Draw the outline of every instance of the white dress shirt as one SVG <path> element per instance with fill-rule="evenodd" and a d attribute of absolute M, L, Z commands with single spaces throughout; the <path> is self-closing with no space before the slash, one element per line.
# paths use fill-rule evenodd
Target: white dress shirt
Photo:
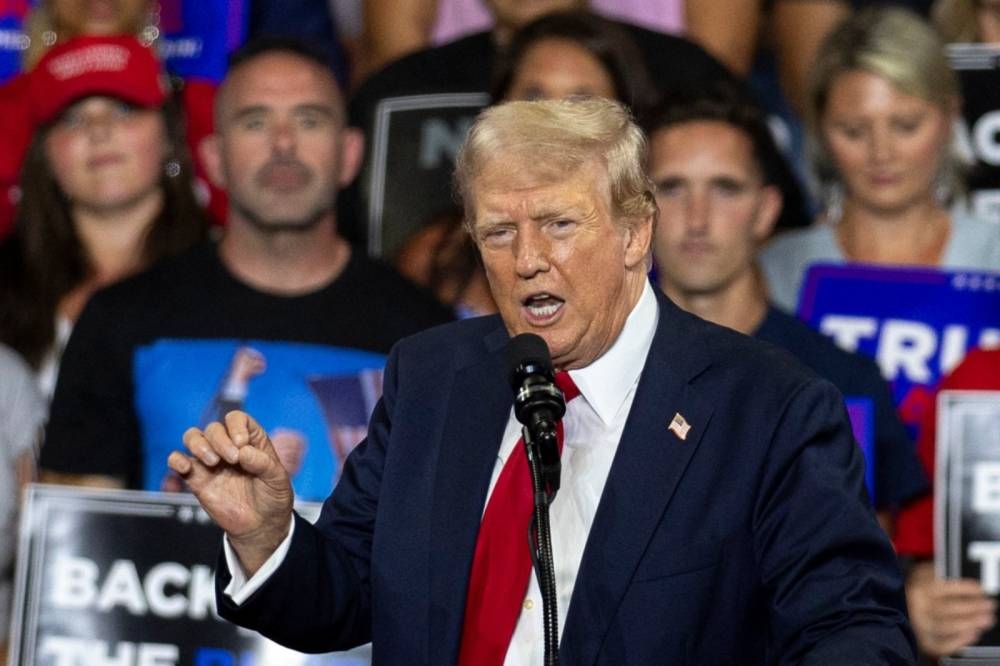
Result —
<path fill-rule="evenodd" d="M 655 333 L 658 317 L 658 306 L 651 285 L 647 282 L 638 302 L 628 317 L 621 333 L 609 350 L 589 366 L 569 372 L 582 395 L 568 403 L 563 421 L 564 441 L 560 490 L 550 508 L 553 554 L 557 587 L 559 626 L 561 636 L 586 542 L 633 400 L 636 388 Z M 544 649 L 543 610 L 537 578 L 533 574 L 505 660 L 507 666 L 543 664 Z M 248 581 L 227 539 L 224 543 L 225 555 L 232 579 L 224 592 L 238 605 L 252 595 L 281 563 L 291 542 L 290 534 L 264 565 Z M 521 426 L 514 416 L 512 407 L 498 454 L 489 489 L 490 494 L 507 459 L 521 435 Z"/>
<path fill-rule="evenodd" d="M 582 394 L 568 403 L 563 421 L 564 435 L 560 489 L 549 509 L 559 617 L 559 629 L 561 637 L 586 542 L 633 400 L 638 381 L 654 336 L 658 317 L 658 305 L 648 281 L 638 302 L 630 314 L 620 335 L 608 351 L 589 366 L 569 373 Z M 542 599 L 536 576 L 532 573 L 524 602 L 505 660 L 505 666 L 534 665 L 544 663 L 544 635 Z M 521 435 L 521 427 L 511 410 L 490 485 L 490 494 L 505 463 Z"/>

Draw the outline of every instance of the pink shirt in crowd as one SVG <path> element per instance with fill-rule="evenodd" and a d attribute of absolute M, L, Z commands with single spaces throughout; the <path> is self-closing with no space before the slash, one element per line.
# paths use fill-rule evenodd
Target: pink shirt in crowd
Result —
<path fill-rule="evenodd" d="M 667 33 L 680 33 L 684 27 L 683 0 L 592 0 L 591 5 L 596 12 L 608 17 Z M 492 19 L 482 0 L 438 0 L 438 11 L 436 23 L 432 32 L 432 41 L 435 45 L 444 43 L 465 35 L 489 29 Z"/>

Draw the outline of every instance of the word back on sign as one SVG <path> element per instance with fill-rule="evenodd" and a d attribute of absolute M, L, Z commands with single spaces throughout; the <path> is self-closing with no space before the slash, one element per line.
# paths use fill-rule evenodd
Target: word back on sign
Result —
<path fill-rule="evenodd" d="M 23 510 L 17 565 L 10 664 L 16 666 L 76 666 L 80 664 L 113 664 L 117 666 L 246 666 L 266 664 L 289 666 L 354 666 L 370 662 L 370 649 L 326 655 L 300 655 L 218 618 L 215 607 L 213 574 L 222 535 L 190 494 L 90 490 L 32 484 Z M 319 504 L 301 504 L 295 508 L 310 521 L 318 516 Z"/>

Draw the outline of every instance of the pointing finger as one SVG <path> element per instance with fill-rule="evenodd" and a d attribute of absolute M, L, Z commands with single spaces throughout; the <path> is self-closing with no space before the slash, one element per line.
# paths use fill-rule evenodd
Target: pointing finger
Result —
<path fill-rule="evenodd" d="M 169 468 L 182 477 L 188 476 L 192 469 L 192 461 L 185 455 L 178 451 L 173 451 L 169 456 L 167 462 Z"/>

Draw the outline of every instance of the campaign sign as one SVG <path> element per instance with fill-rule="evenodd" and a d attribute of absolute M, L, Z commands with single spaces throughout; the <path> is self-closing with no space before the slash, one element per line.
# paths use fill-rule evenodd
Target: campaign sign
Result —
<path fill-rule="evenodd" d="M 169 73 L 185 79 L 194 78 L 220 83 L 225 75 L 229 53 L 236 49 L 246 38 L 248 20 L 245 0 L 159 0 L 159 20 L 160 36 L 157 45 Z"/>
<path fill-rule="evenodd" d="M 962 95 L 962 117 L 956 125 L 956 141 L 960 151 L 972 167 L 967 179 L 969 190 L 969 207 L 972 215 L 993 222 L 1000 222 L 1000 46 L 993 44 L 963 44 L 949 44 L 947 51 L 952 66 L 960 80 Z"/>
<path fill-rule="evenodd" d="M 987 594 L 1000 595 L 1000 391 L 963 391 L 947 390 L 939 393 L 937 407 L 936 486 L 939 490 L 935 496 L 935 518 L 937 534 L 935 560 L 938 576 L 978 579 Z M 963 651 L 963 655 L 1000 657 L 1000 627 L 995 626 L 983 635 L 977 644 Z"/>
<path fill-rule="evenodd" d="M 487 93 L 430 94 L 388 98 L 378 102 L 361 184 L 362 196 L 366 206 L 368 251 L 371 256 L 392 257 L 411 235 L 435 217 L 458 208 L 451 186 L 454 160 L 476 115 L 489 101 Z"/>
<path fill-rule="evenodd" d="M 1000 274 L 993 273 L 926 269 L 887 268 L 863 265 L 819 265 L 809 268 L 800 297 L 798 315 L 809 325 L 832 338 L 841 348 L 873 357 L 892 387 L 895 401 L 903 420 L 912 428 L 919 422 L 932 387 L 974 347 L 996 347 L 1000 341 Z"/>
<path fill-rule="evenodd" d="M 20 72 L 22 52 L 28 47 L 28 39 L 23 30 L 23 24 L 26 14 L 34 3 L 27 0 L 0 0 L 0 83 L 6 82 Z"/>
<path fill-rule="evenodd" d="M 219 618 L 215 611 L 213 574 L 220 546 L 221 533 L 191 495 L 125 491 L 100 491 L 32 484 L 28 490 L 22 516 L 16 573 L 10 666 L 281 666 L 359 665 L 371 662 L 367 646 L 347 653 L 312 655 L 297 654 Z M 296 506 L 301 515 L 315 520 L 319 504 Z"/>

